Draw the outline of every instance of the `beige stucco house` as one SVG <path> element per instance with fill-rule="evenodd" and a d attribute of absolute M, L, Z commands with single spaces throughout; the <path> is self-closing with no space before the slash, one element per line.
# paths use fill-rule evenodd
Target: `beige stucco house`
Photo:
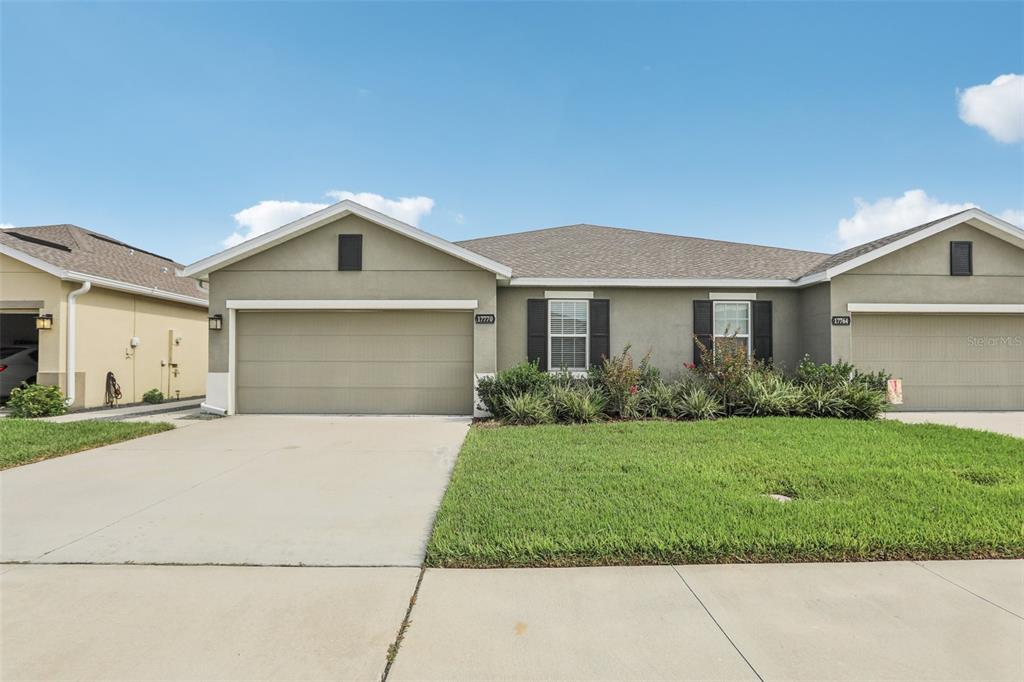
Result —
<path fill-rule="evenodd" d="M 40 384 L 60 385 L 74 408 L 103 406 L 108 373 L 112 372 L 122 392 L 121 403 L 138 402 L 147 390 L 157 388 L 170 398 L 200 396 L 205 393 L 207 358 L 207 292 L 196 281 L 176 276 L 179 263 L 72 224 L 6 229 L 0 231 L 0 334 L 5 353 L 21 361 L 30 356 L 36 364 L 35 379 Z M 11 381 L 4 381 L 4 392 L 9 393 Z"/>
<path fill-rule="evenodd" d="M 903 382 L 904 410 L 1024 410 L 1024 230 L 974 208 L 833 255 L 588 225 L 575 225 L 453 243 L 346 200 L 188 266 L 181 273 L 209 283 L 211 315 L 222 318 L 222 330 L 210 332 L 207 408 L 228 413 L 473 413 L 475 380 L 530 358 L 546 369 L 583 369 L 630 343 L 638 354 L 650 351 L 653 363 L 670 376 L 695 359 L 694 335 L 706 342 L 737 330 L 753 354 L 791 370 L 805 354 L 820 362 L 847 360 L 866 370 L 886 369 Z"/>

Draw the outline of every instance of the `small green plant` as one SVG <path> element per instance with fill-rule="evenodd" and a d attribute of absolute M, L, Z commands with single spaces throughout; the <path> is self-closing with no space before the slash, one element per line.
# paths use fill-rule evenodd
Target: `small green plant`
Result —
<path fill-rule="evenodd" d="M 644 356 L 639 365 L 635 365 L 631 353 L 631 346 L 627 344 L 619 354 L 604 359 L 601 365 L 592 369 L 588 377 L 592 384 L 602 389 L 608 397 L 607 409 L 609 414 L 624 419 L 642 418 L 639 392 L 642 386 L 660 381 L 657 369 L 652 367 L 649 359 L 650 353 Z"/>
<path fill-rule="evenodd" d="M 640 393 L 640 402 L 643 413 L 647 416 L 653 418 L 674 418 L 678 411 L 678 402 L 672 387 L 659 380 L 642 389 Z"/>
<path fill-rule="evenodd" d="M 541 396 L 548 394 L 552 381 L 550 374 L 540 370 L 536 362 L 525 362 L 498 373 L 495 377 L 485 377 L 478 380 L 477 393 L 483 406 L 495 417 L 500 419 L 505 416 L 506 397 L 533 394 Z"/>
<path fill-rule="evenodd" d="M 23 382 L 21 386 L 12 390 L 7 406 L 10 411 L 10 416 L 18 418 L 31 418 L 61 415 L 67 411 L 66 398 L 57 386 L 34 384 L 30 385 Z"/>
<path fill-rule="evenodd" d="M 734 414 L 748 416 L 785 416 L 803 413 L 804 397 L 800 388 L 777 372 L 763 369 L 751 372 L 744 377 L 737 387 L 733 409 Z"/>
<path fill-rule="evenodd" d="M 885 393 L 868 384 L 851 382 L 839 388 L 838 393 L 844 404 L 844 416 L 855 419 L 875 419 L 887 408 L 887 398 Z"/>
<path fill-rule="evenodd" d="M 872 373 L 863 373 L 850 363 L 841 360 L 833 364 L 824 363 L 820 364 L 814 363 L 806 354 L 797 367 L 796 372 L 796 379 L 797 383 L 806 385 L 815 384 L 833 388 L 849 383 L 859 383 L 884 392 L 891 375 L 883 370 Z"/>
<path fill-rule="evenodd" d="M 503 414 L 502 421 L 509 424 L 522 425 L 533 425 L 550 423 L 554 420 L 552 406 L 547 397 L 533 393 L 509 395 L 505 397 L 502 410 Z"/>
<path fill-rule="evenodd" d="M 607 398 L 600 389 L 586 385 L 574 387 L 554 386 L 551 393 L 551 402 L 555 419 L 560 422 L 569 423 L 586 423 L 599 421 L 604 418 L 604 411 L 607 404 Z"/>
<path fill-rule="evenodd" d="M 158 389 L 154 388 L 145 392 L 142 397 L 143 402 L 154 404 L 162 403 L 165 399 L 164 394 Z"/>
<path fill-rule="evenodd" d="M 819 383 L 810 383 L 799 386 L 803 397 L 803 414 L 812 417 L 841 417 L 845 416 L 847 404 L 841 396 L 841 389 L 836 387 L 829 387 Z"/>
<path fill-rule="evenodd" d="M 725 415 L 725 409 L 723 404 L 713 392 L 702 386 L 694 385 L 679 392 L 677 396 L 678 404 L 678 417 L 687 419 L 702 420 L 713 419 Z"/>

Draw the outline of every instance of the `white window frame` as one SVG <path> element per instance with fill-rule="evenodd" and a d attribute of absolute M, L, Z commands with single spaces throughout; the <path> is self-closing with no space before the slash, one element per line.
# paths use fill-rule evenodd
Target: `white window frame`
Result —
<path fill-rule="evenodd" d="M 588 368 L 588 360 L 590 356 L 590 335 L 589 300 L 577 298 L 563 298 L 561 299 L 548 299 L 547 320 L 547 348 L 548 372 L 558 372 L 564 369 L 571 372 L 586 372 Z M 553 335 L 551 331 L 552 314 L 551 309 L 553 303 L 584 303 L 586 326 L 584 335 L 574 334 L 561 334 Z M 552 361 L 552 336 L 557 336 L 561 338 L 578 338 L 582 336 L 585 340 L 584 367 L 554 367 Z"/>
<path fill-rule="evenodd" d="M 748 330 L 747 334 L 734 334 L 737 339 L 746 338 L 747 344 L 747 358 L 751 357 L 752 350 L 751 346 L 752 342 L 752 332 L 753 324 L 751 304 L 749 300 L 742 301 L 725 299 L 727 300 L 712 300 L 712 342 L 713 346 L 719 336 L 716 331 L 717 327 L 716 321 L 717 313 L 717 308 L 719 304 L 726 304 L 733 305 L 742 303 L 746 305 L 747 310 Z"/>

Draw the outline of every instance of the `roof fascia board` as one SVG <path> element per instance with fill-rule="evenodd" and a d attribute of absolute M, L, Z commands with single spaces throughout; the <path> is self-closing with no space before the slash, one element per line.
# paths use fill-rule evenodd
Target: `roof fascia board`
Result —
<path fill-rule="evenodd" d="M 105 277 L 62 269 L 48 262 L 7 246 L 0 244 L 0 253 L 8 256 L 60 279 L 66 281 L 82 282 L 89 281 L 96 285 L 104 288 L 138 294 L 171 301 L 208 308 L 208 301 L 198 297 L 192 297 L 151 287 L 133 284 Z"/>
<path fill-rule="evenodd" d="M 67 271 L 62 279 L 69 281 L 82 282 L 88 281 L 99 287 L 161 299 L 205 308 L 209 307 L 208 300 L 197 297 L 193 297 L 152 287 L 124 282 L 119 280 L 79 272 Z"/>
<path fill-rule="evenodd" d="M 1024 314 L 1024 304 L 987 304 L 971 303 L 967 304 L 891 303 L 847 303 L 848 312 L 879 313 L 932 313 L 977 314 Z"/>
<path fill-rule="evenodd" d="M 908 236 L 833 267 L 824 272 L 802 278 L 798 281 L 801 285 L 812 283 L 810 280 L 815 277 L 827 280 L 932 236 L 964 223 L 975 221 L 972 225 L 990 234 L 1024 249 L 1024 231 L 1019 228 L 980 209 L 974 208 L 950 217 L 930 227 L 914 233 Z"/>
<path fill-rule="evenodd" d="M 228 310 L 432 310 L 474 310 L 479 306 L 476 299 L 452 300 L 418 299 L 412 300 L 386 299 L 356 299 L 342 300 L 320 299 L 309 300 L 303 299 L 242 300 L 228 299 L 225 305 Z"/>
<path fill-rule="evenodd" d="M 6 255 L 25 264 L 59 278 L 64 279 L 66 274 L 65 270 L 48 262 L 3 244 L 0 244 L 0 254 Z"/>
<path fill-rule="evenodd" d="M 637 278 L 533 278 L 511 278 L 508 286 L 525 287 L 604 287 L 659 288 L 793 288 L 803 285 L 794 280 L 782 279 L 750 279 L 654 278 L 649 279 Z"/>
<path fill-rule="evenodd" d="M 511 277 L 511 268 L 398 220 L 368 208 L 350 200 L 344 200 L 316 212 L 196 262 L 179 271 L 182 276 L 200 278 L 206 277 L 211 272 L 268 249 L 278 244 L 322 226 L 334 220 L 350 215 L 355 215 L 483 269 L 504 277 Z"/>

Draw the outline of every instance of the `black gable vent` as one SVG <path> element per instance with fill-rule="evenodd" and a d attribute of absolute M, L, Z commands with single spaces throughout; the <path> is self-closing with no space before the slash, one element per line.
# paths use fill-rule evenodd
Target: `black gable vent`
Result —
<path fill-rule="evenodd" d="M 338 271 L 358 271 L 362 270 L 362 234 L 342 234 L 338 236 Z"/>
<path fill-rule="evenodd" d="M 972 251 L 972 242 L 968 241 L 950 241 L 950 274 L 956 276 L 969 276 L 973 274 Z"/>

